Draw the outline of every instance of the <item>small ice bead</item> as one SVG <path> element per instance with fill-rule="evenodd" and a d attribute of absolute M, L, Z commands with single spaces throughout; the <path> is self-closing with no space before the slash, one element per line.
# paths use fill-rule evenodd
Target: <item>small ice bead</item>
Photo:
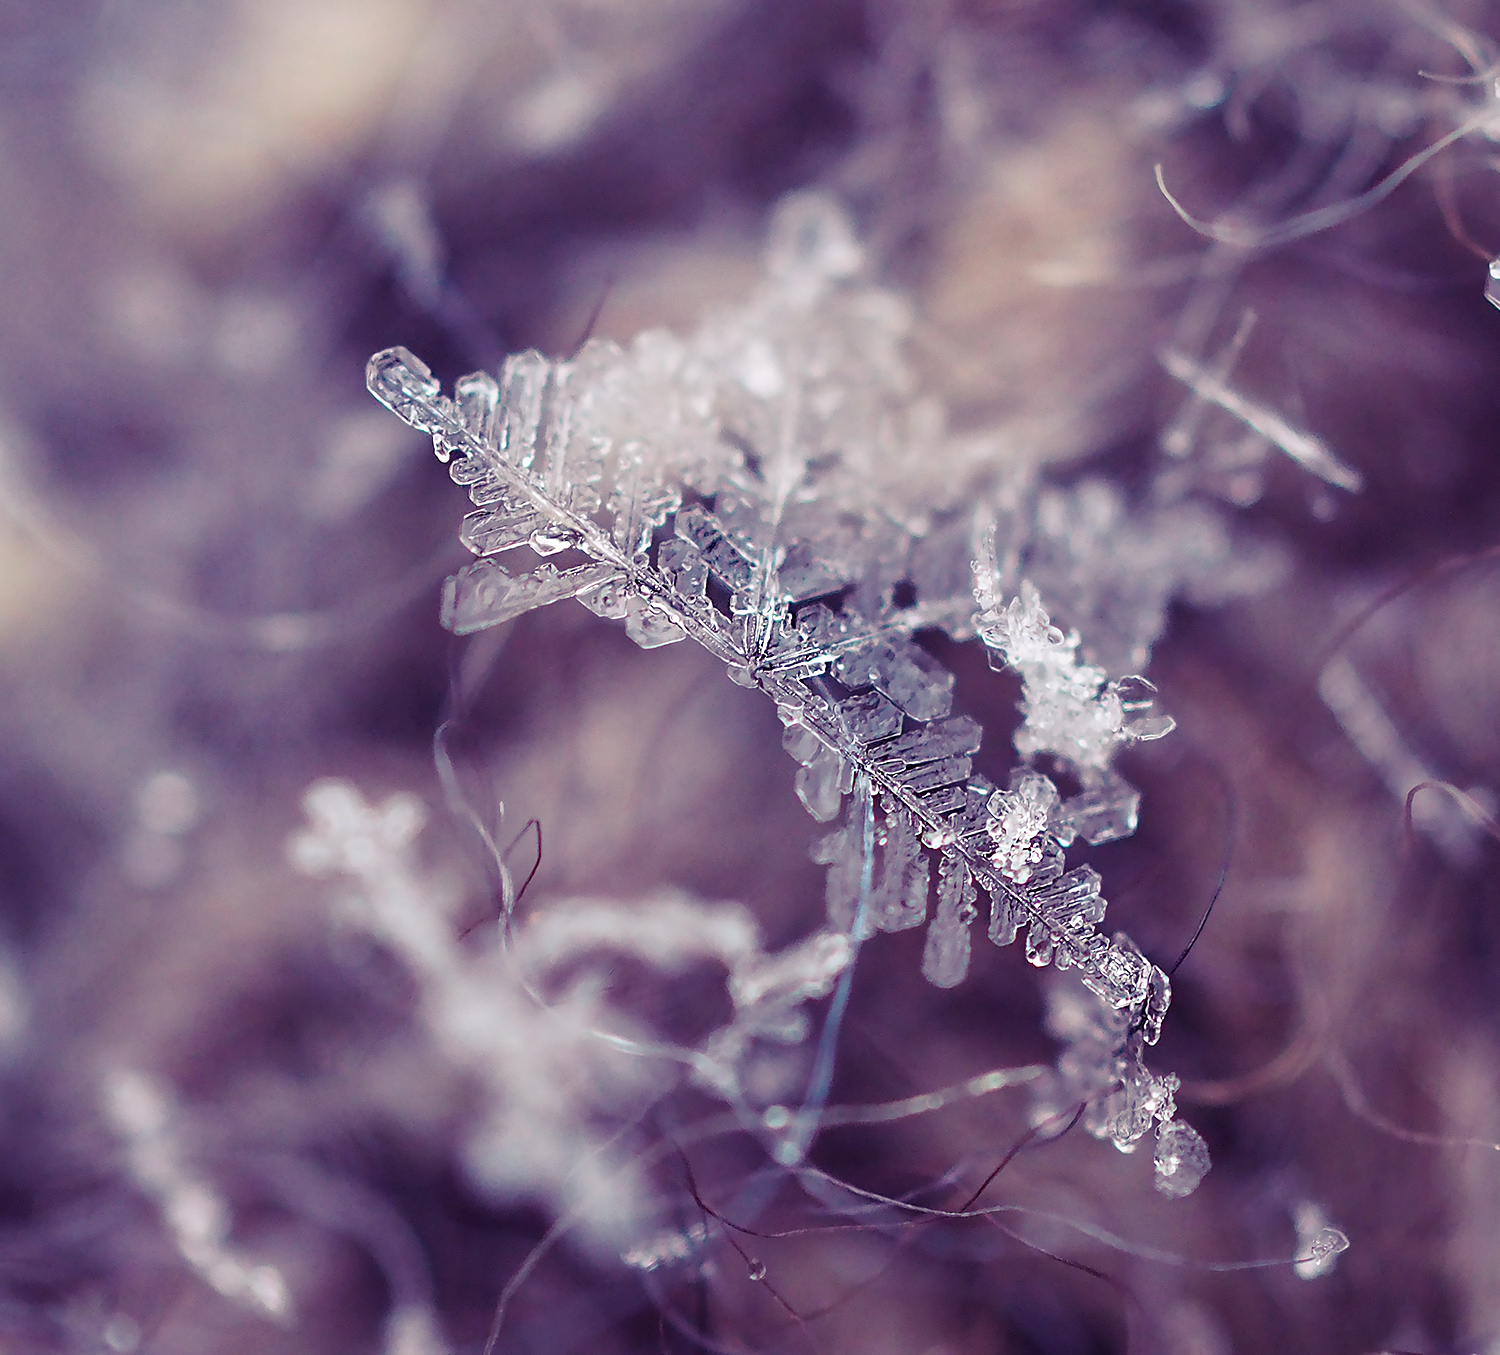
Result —
<path fill-rule="evenodd" d="M 626 623 L 627 635 L 640 647 L 648 649 L 678 642 L 686 638 L 685 633 L 663 613 L 646 605 L 638 599 L 631 599 L 632 605 L 627 606 Z"/>
<path fill-rule="evenodd" d="M 1159 1129 L 1155 1158 L 1155 1189 L 1170 1198 L 1183 1198 L 1194 1191 L 1210 1168 L 1209 1152 L 1203 1138 L 1184 1120 L 1173 1119 Z"/>
<path fill-rule="evenodd" d="M 1488 274 L 1484 294 L 1486 299 L 1493 305 L 1500 309 L 1500 258 L 1491 261 L 1488 267 Z"/>
<path fill-rule="evenodd" d="M 817 191 L 791 194 L 781 202 L 771 223 L 766 254 L 768 270 L 774 278 L 838 280 L 852 276 L 863 264 L 863 254 L 848 218 L 834 199 Z"/>
<path fill-rule="evenodd" d="M 838 813 L 842 798 L 843 763 L 839 753 L 826 748 L 815 754 L 812 760 L 798 771 L 795 780 L 796 792 L 809 813 L 818 822 L 830 822 Z"/>
<path fill-rule="evenodd" d="M 1325 1226 L 1307 1244 L 1304 1258 L 1297 1262 L 1293 1269 L 1299 1278 L 1312 1279 L 1328 1273 L 1333 1269 L 1337 1256 L 1349 1248 L 1349 1239 L 1339 1230 Z"/>

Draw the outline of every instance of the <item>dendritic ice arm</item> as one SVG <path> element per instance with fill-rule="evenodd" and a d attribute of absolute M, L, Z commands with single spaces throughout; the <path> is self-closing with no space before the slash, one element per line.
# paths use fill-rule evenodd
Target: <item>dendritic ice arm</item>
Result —
<path fill-rule="evenodd" d="M 1009 790 L 991 803 L 995 858 L 1014 878 L 1050 880 L 1059 897 L 1094 921 L 1103 920 L 1097 877 L 1088 867 L 1061 876 L 1062 849 L 1079 836 L 1095 844 L 1124 836 L 1135 830 L 1138 795 L 1109 765 L 1120 748 L 1168 734 L 1174 721 L 1155 709 L 1155 688 L 1136 675 L 1109 682 L 1104 671 L 1079 657 L 1079 637 L 1054 627 L 1034 587 L 1023 580 L 1019 594 L 1006 605 L 999 592 L 992 530 L 981 530 L 975 565 L 975 595 L 981 609 L 976 626 L 995 666 L 1012 668 L 1022 676 L 1024 720 L 1014 742 L 1025 759 L 1048 754 L 1078 775 L 1082 791 L 1065 802 L 1049 777 L 1025 763 L 1014 772 Z M 1209 1169 L 1209 1152 L 1200 1134 L 1175 1114 L 1176 1076 L 1151 1074 L 1142 1058 L 1144 1045 L 1155 1042 L 1170 996 L 1169 977 L 1154 965 L 1150 969 L 1149 994 L 1138 1016 L 1111 1007 L 1102 994 L 1060 982 L 1053 990 L 1049 1030 L 1066 1045 L 1056 1071 L 1038 1099 L 1034 1117 L 1039 1125 L 1081 1108 L 1087 1131 L 1127 1152 L 1156 1124 L 1155 1186 L 1174 1199 L 1192 1193 Z M 1120 951 L 1140 955 L 1123 932 L 1114 939 Z M 1048 957 L 1032 955 L 1037 943 L 1028 936 L 1028 957 L 1042 963 Z"/>
<path fill-rule="evenodd" d="M 530 352 L 508 358 L 498 380 L 482 373 L 460 379 L 448 397 L 425 366 L 403 348 L 378 353 L 368 365 L 370 391 L 410 425 L 432 436 L 437 454 L 477 505 L 461 535 L 480 558 L 448 582 L 442 619 L 464 634 L 572 596 L 625 628 L 645 648 L 691 638 L 717 657 L 740 685 L 757 688 L 776 704 L 798 772 L 797 792 L 816 820 L 833 821 L 855 789 L 876 818 L 874 862 L 852 817 L 817 849 L 828 873 L 829 924 L 836 929 L 895 930 L 924 922 L 934 882 L 938 899 L 923 970 L 939 987 L 959 983 L 968 969 L 968 935 L 981 891 L 990 898 L 990 939 L 1004 946 L 1024 928 L 1032 962 L 1074 968 L 1112 1008 L 1134 1010 L 1153 1034 L 1165 1004 L 1161 976 L 1142 956 L 1099 933 L 1104 906 L 1093 871 L 1061 875 L 1059 857 L 1044 849 L 1030 870 L 1010 870 L 1030 849 L 1007 840 L 997 858 L 996 788 L 971 769 L 982 731 L 952 709 L 953 677 L 910 637 L 916 627 L 941 624 L 959 639 L 972 634 L 973 608 L 949 577 L 972 536 L 952 506 L 941 530 L 902 488 L 913 466 L 931 464 L 932 417 L 900 359 L 906 312 L 895 297 L 858 280 L 862 254 L 843 215 L 826 199 L 802 196 L 783 209 L 773 226 L 766 281 L 740 310 L 715 318 L 687 341 L 660 332 L 640 336 L 628 350 L 596 341 L 565 363 Z M 1095 841 L 1119 835 L 1134 816 L 1100 763 L 1093 799 L 1065 806 L 1066 825 Z M 510 574 L 494 557 L 520 548 L 550 558 L 526 573 Z M 1122 684 L 1108 694 L 1125 718 L 1139 721 L 1140 692 Z M 897 584 L 916 579 L 918 602 L 897 604 Z"/>
<path fill-rule="evenodd" d="M 176 1125 L 177 1109 L 168 1091 L 155 1080 L 137 1071 L 120 1069 L 106 1077 L 102 1098 L 106 1118 L 124 1145 L 129 1173 L 138 1188 L 156 1203 L 184 1261 L 219 1294 L 276 1321 L 287 1321 L 292 1317 L 290 1292 L 281 1271 L 274 1265 L 248 1262 L 229 1242 L 233 1218 L 225 1200 L 191 1171 Z"/>
<path fill-rule="evenodd" d="M 981 609 L 976 625 L 995 665 L 1015 669 L 1022 676 L 1024 720 L 1014 744 L 1027 760 L 1046 753 L 1078 774 L 1082 792 L 1065 802 L 1048 776 L 1024 763 L 993 807 L 996 858 L 1015 876 L 1055 878 L 1061 870 L 1061 849 L 1079 835 L 1096 844 L 1126 835 L 1135 829 L 1138 795 L 1109 765 L 1120 748 L 1169 734 L 1174 721 L 1155 710 L 1155 688 L 1135 675 L 1109 682 L 1104 671 L 1078 656 L 1079 637 L 1054 627 L 1033 586 L 1023 580 L 1019 595 L 1006 604 L 999 594 L 992 533 L 982 532 L 975 567 L 975 595 Z M 1210 1167 L 1208 1150 L 1199 1133 L 1175 1114 L 1176 1076 L 1151 1074 L 1144 1063 L 1143 1046 L 1154 1042 L 1171 994 L 1167 975 L 1150 966 L 1150 993 L 1139 1018 L 1111 1007 L 1094 992 L 1060 982 L 1053 988 L 1048 1030 L 1066 1045 L 1057 1069 L 1039 1096 L 1033 1116 L 1039 1125 L 1081 1107 L 1086 1130 L 1128 1152 L 1155 1123 L 1158 1139 L 1154 1161 L 1156 1190 L 1175 1199 L 1193 1192 Z M 1126 936 L 1118 934 L 1114 943 L 1126 952 L 1139 954 Z M 1056 881 L 1059 886 L 1092 872 L 1084 868 Z M 1080 882 L 1071 895 L 1082 903 L 1089 896 Z M 1095 875 L 1088 892 L 1098 894 Z"/>

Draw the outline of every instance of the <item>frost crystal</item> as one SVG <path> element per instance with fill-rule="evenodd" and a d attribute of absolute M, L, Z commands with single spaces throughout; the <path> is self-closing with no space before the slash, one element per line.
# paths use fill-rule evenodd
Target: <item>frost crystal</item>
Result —
<path fill-rule="evenodd" d="M 1012 564 L 1030 540 L 1047 579 L 1117 574 L 1136 580 L 1107 650 L 1143 659 L 1191 565 L 1138 530 L 1130 539 L 1135 573 L 1081 558 L 1093 548 L 1065 529 L 1065 498 L 1010 482 L 975 499 L 932 467 L 963 462 L 934 402 L 917 397 L 902 351 L 910 316 L 900 298 L 863 280 L 863 253 L 842 211 L 822 195 L 791 197 L 773 222 L 764 282 L 740 308 L 712 317 L 690 338 L 649 331 L 624 348 L 596 340 L 567 362 L 528 352 L 508 357 L 500 374 L 461 377 L 449 397 L 419 359 L 397 347 L 371 358 L 367 384 L 380 402 L 433 439 L 437 455 L 475 503 L 460 536 L 479 558 L 448 581 L 442 620 L 463 635 L 573 596 L 647 648 L 691 639 L 723 662 L 730 678 L 775 702 L 801 801 L 816 821 L 838 824 L 813 853 L 828 868 L 826 945 L 929 923 L 922 970 L 937 987 L 964 979 L 981 892 L 989 898 L 989 938 L 1006 946 L 1024 931 L 1030 962 L 1069 969 L 1144 1042 L 1155 1042 L 1170 994 L 1165 976 L 1122 936 L 1105 936 L 1099 876 L 1089 867 L 1064 873 L 1062 850 L 1079 837 L 1095 845 L 1133 833 L 1139 796 L 1110 765 L 1118 749 L 1172 730 L 1143 677 L 1111 677 L 1081 654 L 1079 636 L 1055 627 L 1030 581 L 1004 600 L 997 547 Z M 984 640 L 994 665 L 1021 673 L 1026 717 L 1015 744 L 1025 761 L 1002 792 L 972 769 L 983 731 L 953 709 L 954 678 L 912 636 L 926 627 Z M 1200 568 L 1227 555 L 1225 532 L 1207 510 L 1177 506 L 1201 529 L 1186 536 Z M 1078 499 L 1110 532 L 1131 532 L 1116 491 L 1096 483 Z M 719 1041 L 728 1051 L 757 1020 L 791 1029 L 785 1011 L 741 1012 Z M 1044 754 L 1077 773 L 1082 790 L 1067 800 L 1033 760 Z M 529 564 L 507 570 L 496 557 L 515 552 Z M 1107 605 L 1091 593 L 1082 612 Z"/>
<path fill-rule="evenodd" d="M 1293 1266 L 1294 1275 L 1303 1280 L 1313 1280 L 1334 1271 L 1338 1257 L 1350 1246 L 1347 1236 L 1337 1229 L 1330 1227 L 1324 1211 L 1314 1201 L 1302 1200 L 1296 1207 L 1293 1220 L 1297 1236 L 1296 1251 L 1299 1258 Z"/>
<path fill-rule="evenodd" d="M 422 1020 L 438 1052 L 480 1088 L 480 1108 L 466 1141 L 465 1169 L 476 1186 L 496 1199 L 543 1197 L 579 1216 L 587 1239 L 609 1246 L 629 1237 L 644 1208 L 644 1185 L 636 1165 L 621 1156 L 600 1119 L 638 1106 L 665 1089 L 662 1061 L 631 1054 L 662 1054 L 663 1045 L 637 1042 L 621 1014 L 608 1008 L 580 966 L 589 955 L 630 955 L 669 975 L 705 958 L 724 965 L 733 1013 L 727 1025 L 707 1035 L 696 1048 L 676 1050 L 697 1084 L 743 1108 L 747 1083 L 767 1084 L 769 1074 L 756 1046 L 800 1044 L 807 1035 L 806 1003 L 827 995 L 853 958 L 850 936 L 823 930 L 780 952 L 765 953 L 756 921 L 738 904 L 708 904 L 671 891 L 633 904 L 587 899 L 568 900 L 534 914 L 503 949 L 475 950 L 460 944 L 445 885 L 419 872 L 414 845 L 426 815 L 420 801 L 402 794 L 373 807 L 348 782 L 322 781 L 310 787 L 303 801 L 309 825 L 289 841 L 288 855 L 299 871 L 316 877 L 345 876 L 356 886 L 341 910 L 343 923 L 377 938 L 405 962 L 420 987 Z M 566 982 L 562 996 L 544 1006 L 532 985 Z"/>

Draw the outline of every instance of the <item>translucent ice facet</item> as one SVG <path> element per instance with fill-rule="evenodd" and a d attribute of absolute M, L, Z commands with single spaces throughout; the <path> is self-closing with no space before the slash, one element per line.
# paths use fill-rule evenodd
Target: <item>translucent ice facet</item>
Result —
<path fill-rule="evenodd" d="M 887 801 L 885 822 L 880 845 L 882 858 L 880 876 L 874 887 L 870 905 L 875 929 L 894 932 L 918 925 L 926 919 L 929 887 L 929 862 L 922 853 L 920 840 L 910 815 L 894 801 Z"/>
<path fill-rule="evenodd" d="M 785 727 L 782 741 L 784 749 L 803 766 L 810 763 L 824 745 L 811 728 L 794 720 Z"/>
<path fill-rule="evenodd" d="M 626 633 L 641 648 L 650 649 L 678 642 L 686 638 L 685 633 L 661 611 L 648 605 L 640 598 L 633 598 L 627 603 L 626 618 Z"/>
<path fill-rule="evenodd" d="M 874 753 L 882 764 L 911 766 L 948 757 L 976 752 L 981 744 L 982 728 L 969 717 L 957 717 L 938 724 L 925 725 L 880 746 Z"/>
<path fill-rule="evenodd" d="M 810 815 L 817 821 L 827 822 L 836 817 L 841 803 L 844 767 L 842 757 L 835 751 L 825 747 L 816 752 L 810 762 L 799 769 L 795 781 L 796 791 Z"/>
<path fill-rule="evenodd" d="M 476 454 L 456 458 L 449 465 L 449 474 L 454 483 L 469 486 L 484 480 L 491 475 L 492 469 L 485 457 Z"/>
<path fill-rule="evenodd" d="M 1210 1168 L 1210 1156 L 1204 1140 L 1185 1120 L 1173 1119 L 1159 1127 L 1154 1158 L 1154 1184 L 1157 1191 L 1171 1198 L 1183 1198 L 1194 1191 Z"/>
<path fill-rule="evenodd" d="M 1150 965 L 1146 981 L 1146 992 L 1139 1019 L 1143 1040 L 1147 1045 L 1154 1045 L 1159 1038 L 1163 1020 L 1171 1002 L 1171 983 L 1168 974 L 1155 965 Z M 1139 951 L 1122 932 L 1115 936 L 1115 947 L 1122 950 L 1127 946 L 1144 960 Z"/>
<path fill-rule="evenodd" d="M 1084 974 L 1084 980 L 1111 1008 L 1122 1009 L 1133 1007 L 1145 1001 L 1150 983 L 1152 967 L 1149 961 L 1133 947 L 1123 947 L 1117 935 L 1116 943 L 1103 952 L 1093 975 Z"/>
<path fill-rule="evenodd" d="M 954 840 L 960 842 L 968 849 L 983 852 L 987 847 L 989 818 L 987 807 L 997 788 L 983 775 L 972 775 L 963 788 L 965 800 L 949 820 Z"/>
<path fill-rule="evenodd" d="M 859 665 L 867 675 L 865 679 L 888 697 L 907 714 L 918 720 L 929 721 L 940 719 L 948 714 L 952 705 L 953 676 L 916 644 L 904 644 L 898 647 L 882 646 L 877 648 Z"/>
<path fill-rule="evenodd" d="M 1091 866 L 1082 866 L 1068 873 L 1057 881 L 1031 894 L 1032 899 L 1068 930 L 1079 931 L 1087 925 L 1102 921 L 1106 906 L 1100 892 L 1101 880 L 1097 871 Z"/>
<path fill-rule="evenodd" d="M 840 718 L 851 736 L 863 743 L 871 743 L 898 733 L 902 724 L 902 715 L 895 705 L 880 693 L 872 692 L 847 697 L 839 703 Z"/>
<path fill-rule="evenodd" d="M 1166 736 L 1175 728 L 1175 719 L 1156 709 L 1157 688 L 1144 677 L 1133 675 L 1121 678 L 1110 684 L 1109 689 L 1120 702 L 1122 717 L 1121 733 L 1133 741 L 1150 741 Z"/>
<path fill-rule="evenodd" d="M 923 975 L 935 986 L 946 989 L 955 986 L 966 976 L 970 961 L 970 926 L 976 914 L 974 902 L 976 894 L 963 861 L 955 855 L 946 855 L 940 860 L 936 911 L 927 931 L 922 964 Z"/>
<path fill-rule="evenodd" d="M 545 556 L 558 553 L 564 550 L 579 547 L 581 539 L 576 533 L 557 524 L 541 521 L 528 539 L 528 544 L 537 554 Z"/>
<path fill-rule="evenodd" d="M 1130 836 L 1137 827 L 1140 795 L 1138 791 L 1117 774 L 1110 772 L 1089 777 L 1080 793 L 1065 802 L 1056 816 L 1059 839 L 1067 846 L 1077 835 L 1094 846 Z"/>
<path fill-rule="evenodd" d="M 835 591 L 845 582 L 842 572 L 837 565 L 820 554 L 812 544 L 797 542 L 788 548 L 786 556 L 777 573 L 777 583 L 782 596 L 790 602 L 797 602 Z"/>
<path fill-rule="evenodd" d="M 445 586 L 441 615 L 442 625 L 461 636 L 507 621 L 539 607 L 569 598 L 618 577 L 618 569 L 605 563 L 591 563 L 560 573 L 552 566 L 545 563 L 529 574 L 512 576 L 494 559 L 480 559 L 449 578 Z"/>
<path fill-rule="evenodd" d="M 988 930 L 989 939 L 996 945 L 1002 947 L 1008 946 L 1014 942 L 1024 913 L 1017 902 L 1000 889 L 990 886 L 991 912 Z"/>
<path fill-rule="evenodd" d="M 649 545 L 653 529 L 662 525 L 681 501 L 677 492 L 664 486 L 648 466 L 645 449 L 639 444 L 632 443 L 620 451 L 621 465 L 608 504 L 609 511 L 615 515 L 611 538 L 627 555 L 635 556 L 644 555 Z"/>
<path fill-rule="evenodd" d="M 508 513 L 503 511 L 495 512 L 481 509 L 466 516 L 460 526 L 460 541 L 477 555 L 488 555 L 500 553 L 528 543 L 537 523 L 537 515 L 533 512 Z"/>
<path fill-rule="evenodd" d="M 457 415 L 452 402 L 441 396 L 439 383 L 425 364 L 404 347 L 396 347 L 374 354 L 367 365 L 367 386 L 375 398 L 415 429 L 434 435 L 441 433 L 446 422 Z"/>
<path fill-rule="evenodd" d="M 688 599 L 701 598 L 705 592 L 707 577 L 707 568 L 700 554 L 692 545 L 678 537 L 662 542 L 658 552 L 658 567 L 671 583 L 679 594 Z"/>
<path fill-rule="evenodd" d="M 628 614 L 630 603 L 635 600 L 623 578 L 616 578 L 607 581 L 599 586 L 583 592 L 579 595 L 579 601 L 590 611 L 604 619 L 617 621 L 625 619 Z"/>
<path fill-rule="evenodd" d="M 743 591 L 749 587 L 751 572 L 750 562 L 739 549 L 733 545 L 712 516 L 699 505 L 692 504 L 677 513 L 675 523 L 677 535 L 695 547 L 709 570 L 732 591 Z"/>
<path fill-rule="evenodd" d="M 509 476 L 486 465 L 484 474 L 468 482 L 471 501 L 477 506 L 495 508 L 499 511 L 517 513 L 531 510 L 531 505 L 518 496 Z M 465 461 L 455 460 L 450 467 L 450 474 L 462 467 L 483 463 L 476 457 Z"/>
<path fill-rule="evenodd" d="M 971 760 L 964 755 L 918 766 L 907 770 L 900 774 L 900 781 L 915 793 L 919 794 L 965 781 L 971 770 Z"/>
<path fill-rule="evenodd" d="M 542 416 L 543 402 L 550 366 L 548 360 L 537 350 L 528 350 L 506 358 L 500 380 L 500 431 L 499 450 L 506 459 L 519 468 L 529 469 L 535 460 L 537 435 Z"/>
<path fill-rule="evenodd" d="M 966 787 L 962 784 L 954 784 L 924 793 L 922 802 L 925 813 L 936 816 L 947 816 L 963 806 L 966 801 Z M 939 838 L 934 840 L 934 845 L 940 844 L 945 845 L 953 840 L 953 833 L 949 830 L 944 830 Z"/>
<path fill-rule="evenodd" d="M 862 824 L 848 823 L 814 844 L 811 855 L 814 861 L 828 867 L 825 883 L 826 915 L 830 929 L 847 933 L 852 932 L 857 917 L 864 876 Z"/>
<path fill-rule="evenodd" d="M 500 392 L 498 382 L 487 373 L 477 372 L 460 378 L 455 385 L 455 398 L 461 419 L 469 432 L 486 447 L 493 447 L 496 439 L 496 420 Z"/>

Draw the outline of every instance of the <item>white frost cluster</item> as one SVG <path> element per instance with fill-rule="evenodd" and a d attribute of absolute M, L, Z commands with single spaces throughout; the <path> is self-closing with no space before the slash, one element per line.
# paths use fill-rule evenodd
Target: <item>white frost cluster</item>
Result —
<path fill-rule="evenodd" d="M 1155 1075 L 1144 1065 L 1142 1034 L 1078 983 L 1060 980 L 1049 989 L 1047 1029 L 1064 1047 L 1055 1071 L 1038 1085 L 1032 1111 L 1033 1124 L 1062 1123 L 1082 1106 L 1082 1125 L 1093 1137 L 1111 1142 L 1120 1152 L 1133 1153 L 1142 1137 L 1155 1126 L 1154 1183 L 1158 1192 L 1177 1199 L 1193 1192 L 1211 1167 L 1208 1148 L 1196 1130 L 1176 1116 L 1175 1094 L 1180 1084 L 1175 1074 Z"/>

